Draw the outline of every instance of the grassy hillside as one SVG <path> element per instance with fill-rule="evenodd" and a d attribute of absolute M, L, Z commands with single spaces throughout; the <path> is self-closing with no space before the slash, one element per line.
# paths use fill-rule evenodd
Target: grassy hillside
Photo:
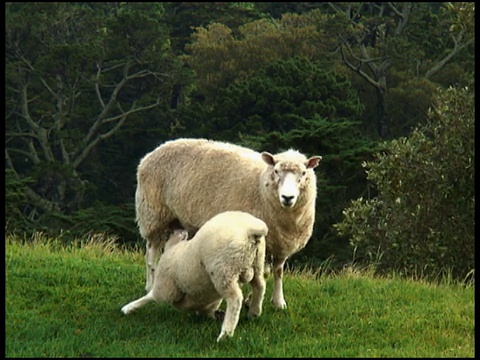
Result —
<path fill-rule="evenodd" d="M 366 272 L 348 269 L 340 274 L 316 276 L 313 272 L 285 273 L 284 287 L 288 308 L 283 311 L 274 309 L 269 301 L 272 289 L 272 277 L 268 279 L 266 300 L 262 317 L 249 321 L 243 311 L 234 337 L 219 344 L 215 342 L 221 323 L 192 314 L 180 312 L 166 304 L 159 305 L 152 303 L 127 316 L 119 312 L 122 306 L 144 294 L 144 262 L 143 251 L 130 252 L 117 249 L 110 243 L 93 239 L 68 247 L 61 246 L 57 241 L 39 236 L 27 245 L 6 236 L 6 357 L 365 357 L 474 357 L 474 287 L 445 282 L 435 285 L 419 281 L 373 277 Z"/>

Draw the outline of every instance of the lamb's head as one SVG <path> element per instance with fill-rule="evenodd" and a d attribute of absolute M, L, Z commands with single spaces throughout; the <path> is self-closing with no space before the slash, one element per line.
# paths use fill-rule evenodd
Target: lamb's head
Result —
<path fill-rule="evenodd" d="M 174 246 L 179 243 L 179 242 L 188 240 L 188 231 L 181 229 L 177 229 L 175 230 L 174 230 L 165 244 L 164 251 L 166 251 Z"/>
<path fill-rule="evenodd" d="M 302 192 L 306 189 L 307 185 L 315 175 L 312 170 L 317 166 L 322 158 L 321 156 L 313 156 L 308 159 L 302 154 L 295 150 L 287 150 L 289 151 L 275 155 L 265 152 L 261 153 L 262 158 L 268 165 L 268 179 L 266 185 L 270 186 L 277 191 L 278 200 L 283 208 L 293 208 L 297 202 Z"/>

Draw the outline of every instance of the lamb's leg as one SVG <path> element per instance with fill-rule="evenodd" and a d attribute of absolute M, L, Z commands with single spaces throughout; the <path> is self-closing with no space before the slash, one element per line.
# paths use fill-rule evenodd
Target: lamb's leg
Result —
<path fill-rule="evenodd" d="M 282 280 L 283 276 L 283 268 L 287 258 L 274 258 L 273 261 L 274 284 L 272 298 L 273 303 L 276 308 L 281 309 L 285 309 L 287 306 L 284 297 Z"/>
<path fill-rule="evenodd" d="M 255 273 L 253 278 L 250 283 L 251 289 L 252 287 L 252 292 L 249 297 L 248 305 L 249 309 L 248 313 L 248 317 L 253 317 L 260 316 L 262 311 L 262 306 L 265 292 L 266 288 L 265 280 L 263 274 L 263 270 L 259 273 Z"/>
<path fill-rule="evenodd" d="M 153 296 L 153 291 L 149 291 L 146 295 L 136 300 L 129 303 L 121 308 L 121 311 L 126 315 L 139 308 L 150 302 L 155 300 Z"/>
<path fill-rule="evenodd" d="M 223 298 L 226 302 L 226 310 L 224 320 L 222 324 L 221 331 L 217 339 L 217 343 L 227 337 L 232 337 L 235 329 L 238 323 L 242 306 L 243 298 L 243 294 L 241 289 L 238 283 L 233 280 L 230 284 L 221 294 Z"/>

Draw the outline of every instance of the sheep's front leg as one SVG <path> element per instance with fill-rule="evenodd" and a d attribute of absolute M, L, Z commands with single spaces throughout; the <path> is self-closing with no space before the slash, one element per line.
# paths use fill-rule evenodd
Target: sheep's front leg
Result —
<path fill-rule="evenodd" d="M 162 242 L 159 238 L 154 241 L 147 239 L 146 246 L 146 252 L 145 256 L 146 264 L 146 282 L 145 289 L 147 292 L 151 290 L 154 282 L 155 267 L 159 253 L 159 251 L 162 246 Z"/>
<path fill-rule="evenodd" d="M 221 292 L 222 297 L 226 302 L 226 308 L 224 320 L 222 324 L 221 331 L 217 339 L 217 343 L 227 337 L 232 337 L 239 320 L 243 299 L 243 294 L 241 289 L 238 283 L 232 282 L 225 290 Z"/>
<path fill-rule="evenodd" d="M 255 273 L 253 278 L 250 283 L 252 290 L 248 303 L 249 308 L 248 315 L 249 318 L 260 316 L 262 311 L 262 306 L 266 288 L 265 280 L 263 274 L 263 270 L 259 273 Z"/>
<path fill-rule="evenodd" d="M 272 300 L 275 307 L 279 309 L 285 309 L 287 306 L 286 302 L 284 298 L 283 287 L 282 278 L 283 280 L 283 271 L 284 265 L 286 261 L 286 258 L 274 258 L 273 263 L 274 286 L 273 289 Z"/>
<path fill-rule="evenodd" d="M 121 311 L 126 315 L 139 308 L 150 302 L 155 300 L 153 296 L 153 292 L 151 291 L 144 296 L 136 300 L 129 303 L 121 308 Z"/>

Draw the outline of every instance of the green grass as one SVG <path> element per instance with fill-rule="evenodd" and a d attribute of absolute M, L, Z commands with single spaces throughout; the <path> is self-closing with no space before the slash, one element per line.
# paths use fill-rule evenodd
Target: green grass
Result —
<path fill-rule="evenodd" d="M 312 271 L 287 272 L 284 278 L 284 287 L 288 308 L 277 311 L 269 301 L 272 289 L 272 277 L 268 278 L 266 299 L 262 317 L 249 321 L 243 311 L 233 338 L 221 343 L 215 343 L 222 323 L 189 313 L 183 313 L 168 305 L 152 303 L 125 317 L 119 310 L 122 306 L 144 294 L 144 259 L 142 250 L 128 251 L 117 249 L 110 242 L 92 240 L 66 247 L 51 239 L 46 239 L 40 235 L 35 240 L 23 243 L 6 235 L 6 357 L 289 357 L 474 357 L 474 285 L 465 286 L 449 281 L 436 284 L 405 279 L 375 277 L 367 271 L 349 269 L 334 275 L 317 275 Z"/>

